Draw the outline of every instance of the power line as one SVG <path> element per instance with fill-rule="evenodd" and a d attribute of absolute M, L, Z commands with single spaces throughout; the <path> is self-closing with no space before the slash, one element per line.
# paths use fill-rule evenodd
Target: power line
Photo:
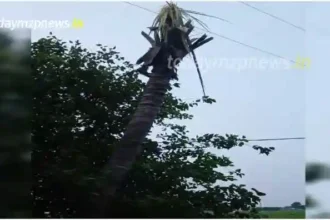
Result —
<path fill-rule="evenodd" d="M 306 31 L 305 29 L 301 27 L 291 23 L 279 17 L 264 11 L 260 9 L 245 2 L 238 2 L 245 5 L 246 6 L 258 11 L 259 12 L 267 15 L 276 19 L 277 20 L 278 20 L 291 26 L 304 32 Z"/>
<path fill-rule="evenodd" d="M 231 22 L 227 20 L 216 16 L 204 14 L 204 13 L 195 12 L 197 14 L 203 16 L 210 17 L 215 19 L 220 20 L 224 22 L 226 22 L 232 24 Z M 139 8 L 155 14 L 157 14 L 156 12 L 151 10 L 135 4 L 133 3 L 128 2 L 126 1 L 122 1 L 125 3 L 129 4 L 133 6 L 135 6 Z M 192 11 L 188 10 L 190 12 L 194 12 Z"/>
<path fill-rule="evenodd" d="M 151 10 L 141 6 L 137 5 L 136 4 L 125 1 L 122 1 L 125 3 L 139 8 L 152 13 L 157 14 L 157 12 Z"/>
<path fill-rule="evenodd" d="M 227 40 L 241 45 L 249 48 L 266 54 L 282 59 L 289 61 L 292 63 L 298 64 L 304 66 L 304 64 L 298 63 L 295 61 L 284 57 L 280 55 L 275 54 L 271 52 L 269 52 L 265 50 L 252 46 L 239 41 L 233 39 L 217 33 L 207 30 L 205 31 L 207 32 L 214 35 L 222 38 Z M 196 29 L 198 29 L 203 30 L 200 28 L 196 27 Z"/>
<path fill-rule="evenodd" d="M 266 141 L 277 141 L 292 140 L 303 140 L 306 138 L 304 137 L 291 137 L 289 138 L 277 138 L 261 139 L 251 139 L 247 141 L 251 142 L 255 142 L 259 141 L 257 142 Z"/>
<path fill-rule="evenodd" d="M 211 31 L 196 27 L 196 29 L 202 30 L 207 32 L 211 34 L 227 40 L 241 45 L 249 48 L 266 54 L 282 59 L 289 61 L 292 63 L 298 64 L 304 66 L 306 65 L 299 63 L 295 61 L 276 54 L 250 45 L 244 43 L 233 39 L 217 33 Z M 157 14 L 156 12 L 144 7 L 128 2 L 123 2 L 131 5 L 152 13 Z"/>

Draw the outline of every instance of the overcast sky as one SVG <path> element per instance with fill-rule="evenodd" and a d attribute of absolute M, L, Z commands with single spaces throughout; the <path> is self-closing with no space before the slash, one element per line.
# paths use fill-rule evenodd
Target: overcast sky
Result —
<path fill-rule="evenodd" d="M 308 141 L 303 140 L 262 142 L 262 146 L 273 146 L 277 149 L 268 157 L 259 155 L 251 149 L 238 149 L 228 153 L 234 162 L 246 175 L 242 181 L 249 187 L 253 187 L 268 194 L 262 200 L 262 206 L 284 206 L 296 201 L 303 202 L 305 195 L 304 177 L 305 151 L 308 159 L 325 158 L 330 140 L 323 140 L 330 128 L 329 112 L 330 106 L 324 102 L 330 75 L 321 69 L 319 64 L 327 62 L 330 45 L 329 41 L 330 31 L 325 23 L 329 20 L 329 3 L 249 3 L 307 30 L 307 32 L 286 24 L 237 2 L 226 3 L 212 2 L 195 3 L 180 2 L 178 6 L 216 16 L 229 20 L 231 24 L 219 20 L 201 17 L 211 31 L 232 39 L 270 52 L 294 61 L 298 57 L 309 57 L 312 61 L 309 70 L 295 69 L 289 62 L 217 36 L 212 41 L 196 51 L 201 67 L 207 94 L 218 101 L 214 105 L 203 105 L 192 110 L 194 119 L 186 123 L 192 135 L 203 134 L 209 132 L 221 134 L 229 133 L 248 136 L 248 139 L 286 137 L 304 137 L 308 135 Z M 36 40 L 47 35 L 51 30 L 57 37 L 67 40 L 80 40 L 84 46 L 94 50 L 97 43 L 113 46 L 128 60 L 134 63 L 149 47 L 148 43 L 139 33 L 151 25 L 154 14 L 122 2 L 110 3 L 24 3 L 1 3 L 0 5 L 0 15 L 7 19 L 54 19 L 64 20 L 78 18 L 84 20 L 84 28 L 78 30 L 68 29 L 40 29 L 32 31 L 32 40 Z M 185 100 L 193 100 L 201 97 L 202 92 L 196 71 L 189 59 L 178 69 L 181 88 L 175 91 L 176 95 Z M 135 3 L 157 12 L 163 2 Z M 312 191 L 322 196 L 321 191 L 314 187 Z M 218 155 L 229 152 L 215 151 Z M 273 62 L 281 63 L 272 67 Z M 203 31 L 197 30 L 198 35 Z"/>

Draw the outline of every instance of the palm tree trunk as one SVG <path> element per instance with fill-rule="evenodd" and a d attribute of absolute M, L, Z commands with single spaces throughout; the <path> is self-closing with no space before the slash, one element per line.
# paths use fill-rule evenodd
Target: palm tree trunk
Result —
<path fill-rule="evenodd" d="M 106 186 L 101 193 L 102 198 L 100 202 L 98 202 L 96 214 L 102 218 L 107 217 L 106 211 L 109 206 L 109 202 L 113 199 L 118 188 L 124 180 L 128 172 L 142 151 L 142 144 L 145 138 L 148 134 L 159 112 L 166 93 L 170 86 L 170 78 L 167 73 L 168 69 L 165 65 L 158 67 L 154 67 L 146 86 L 144 93 L 135 113 L 132 118 L 122 138 L 110 158 L 103 175 L 107 180 Z"/>
<path fill-rule="evenodd" d="M 112 195 L 118 186 L 123 180 L 125 175 L 142 151 L 142 143 L 150 130 L 164 100 L 165 94 L 170 86 L 170 79 L 164 72 L 167 68 L 158 68 L 158 71 L 151 74 L 146 86 L 144 94 L 138 106 L 136 111 L 127 127 L 127 129 L 119 144 L 119 148 L 115 150 L 109 162 L 109 167 L 112 171 L 110 175 L 112 183 L 107 194 Z"/>
<path fill-rule="evenodd" d="M 173 77 L 174 71 L 173 61 L 177 59 L 183 59 L 189 51 L 184 49 L 174 48 L 172 44 L 160 44 L 160 43 L 155 36 L 156 41 L 148 39 L 152 45 L 152 49 L 147 52 L 141 59 L 147 64 L 153 67 L 152 73 L 151 73 L 142 98 L 132 119 L 128 125 L 126 130 L 122 138 L 113 152 L 109 161 L 106 165 L 102 176 L 105 180 L 101 186 L 100 194 L 96 200 L 96 210 L 92 211 L 93 218 L 104 217 L 110 216 L 106 214 L 109 213 L 107 208 L 111 208 L 109 202 L 114 201 L 114 197 L 117 190 L 121 185 L 136 159 L 143 152 L 142 144 L 159 112 L 163 102 L 166 93 L 170 86 L 170 81 Z M 206 35 L 198 39 L 191 45 L 189 45 L 191 51 L 212 40 L 212 38 L 206 38 Z M 167 34 L 175 40 L 180 40 L 181 32 L 176 29 L 173 29 Z M 192 27 L 189 27 L 187 35 L 191 32 Z M 172 63 L 169 63 L 169 58 L 172 57 Z"/>

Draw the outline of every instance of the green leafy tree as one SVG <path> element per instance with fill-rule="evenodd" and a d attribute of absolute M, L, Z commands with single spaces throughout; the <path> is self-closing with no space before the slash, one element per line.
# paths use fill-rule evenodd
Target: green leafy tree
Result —
<path fill-rule="evenodd" d="M 132 70 L 133 66 L 122 57 L 115 49 L 100 45 L 95 53 L 81 47 L 79 41 L 66 43 L 52 35 L 32 43 L 32 63 L 35 86 L 33 104 L 34 111 L 32 135 L 35 146 L 32 159 L 34 182 L 33 192 L 34 200 L 34 217 L 66 218 L 71 217 L 90 217 L 94 205 L 93 195 L 95 189 L 100 182 L 99 176 L 103 174 L 102 169 L 111 157 L 114 148 L 120 140 L 142 96 L 145 85 Z M 258 217 L 255 208 L 264 194 L 253 188 L 249 190 L 243 185 L 239 185 L 235 181 L 244 176 L 241 169 L 235 167 L 230 158 L 212 153 L 209 149 L 229 150 L 235 147 L 247 147 L 245 136 L 230 135 L 206 134 L 190 138 L 186 126 L 172 123 L 172 119 L 181 120 L 189 120 L 194 117 L 187 112 L 202 102 L 212 104 L 215 100 L 208 98 L 187 103 L 167 92 L 154 124 L 161 128 L 156 139 L 146 138 L 143 143 L 143 151 L 129 173 L 109 207 L 109 212 L 105 213 L 105 217 L 184 218 Z M 274 149 L 254 146 L 252 150 L 268 155 Z M 226 168 L 227 172 L 221 172 L 218 168 Z"/>
<path fill-rule="evenodd" d="M 291 204 L 291 207 L 295 208 L 296 207 L 300 207 L 302 204 L 299 202 L 295 202 Z"/>
<path fill-rule="evenodd" d="M 291 205 L 292 208 L 301 209 L 305 208 L 304 207 L 300 202 L 293 202 Z"/>

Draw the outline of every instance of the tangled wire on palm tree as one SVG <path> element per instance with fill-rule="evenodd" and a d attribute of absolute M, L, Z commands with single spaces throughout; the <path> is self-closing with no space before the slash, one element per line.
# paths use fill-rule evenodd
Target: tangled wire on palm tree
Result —
<path fill-rule="evenodd" d="M 205 97 L 205 92 L 203 80 L 200 71 L 197 60 L 195 54 L 193 50 L 209 41 L 214 38 L 210 38 L 206 39 L 208 37 L 204 34 L 201 38 L 190 39 L 189 35 L 193 28 L 192 21 L 196 21 L 200 25 L 206 30 L 208 30 L 207 25 L 192 15 L 195 14 L 205 16 L 210 16 L 205 14 L 198 12 L 183 9 L 177 6 L 177 4 L 171 2 L 167 2 L 166 6 L 163 6 L 158 14 L 154 20 L 150 28 L 150 32 L 154 31 L 155 37 L 155 41 L 163 42 L 180 50 L 184 51 L 188 54 L 192 55 L 199 77 L 203 91 Z M 175 30 L 180 30 L 179 39 L 177 34 L 175 39 L 169 39 L 169 32 Z M 142 63 L 143 57 L 138 60 L 137 64 L 138 63 Z M 142 33 L 151 43 L 153 39 L 150 39 Z"/>

